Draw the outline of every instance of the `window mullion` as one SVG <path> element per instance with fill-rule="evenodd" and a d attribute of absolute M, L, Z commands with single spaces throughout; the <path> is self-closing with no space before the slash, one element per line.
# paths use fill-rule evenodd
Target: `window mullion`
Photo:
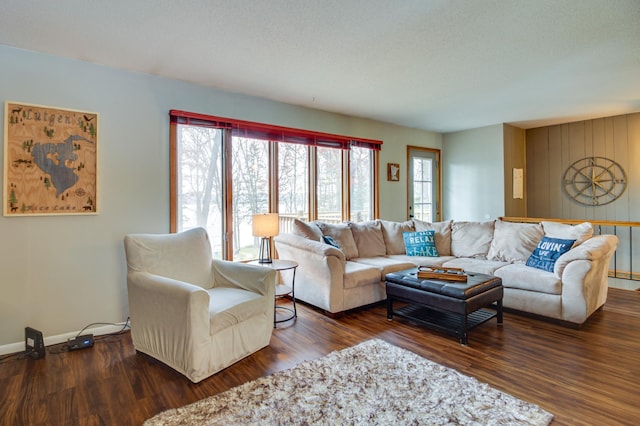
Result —
<path fill-rule="evenodd" d="M 177 138 L 178 124 L 171 122 L 170 125 L 170 232 L 173 233 L 178 232 L 178 193 L 179 191 L 178 186 L 180 181 L 178 175 L 179 174 L 178 169 L 178 142 Z"/>
<path fill-rule="evenodd" d="M 317 203 L 317 186 L 318 182 L 317 165 L 317 148 L 314 146 L 310 146 L 308 150 L 308 168 L 309 174 L 308 178 L 309 186 L 309 221 L 317 220 L 318 216 Z"/>
<path fill-rule="evenodd" d="M 342 168 L 341 172 L 342 190 L 342 221 L 350 220 L 351 216 L 350 193 L 350 150 L 342 150 Z"/>
<path fill-rule="evenodd" d="M 225 129 L 223 135 L 222 143 L 223 147 L 223 156 L 222 173 L 224 177 L 223 182 L 223 206 L 222 210 L 223 216 L 223 229 L 224 241 L 222 258 L 228 260 L 232 260 L 233 255 L 233 206 L 232 151 L 233 138 L 231 129 Z"/>
<path fill-rule="evenodd" d="M 279 197 L 278 184 L 278 143 L 270 140 L 269 145 L 269 212 L 278 212 L 278 201 Z"/>
<path fill-rule="evenodd" d="M 375 150 L 373 153 L 373 163 L 372 172 L 373 174 L 372 179 L 374 191 L 373 192 L 373 215 L 372 219 L 380 218 L 380 213 L 379 178 L 379 151 Z"/>

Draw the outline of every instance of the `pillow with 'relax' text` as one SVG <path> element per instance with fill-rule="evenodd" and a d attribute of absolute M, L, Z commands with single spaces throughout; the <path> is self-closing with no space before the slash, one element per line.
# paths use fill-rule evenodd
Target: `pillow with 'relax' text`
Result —
<path fill-rule="evenodd" d="M 538 244 L 536 248 L 526 262 L 526 266 L 528 266 L 551 272 L 553 272 L 555 263 L 560 256 L 571 249 L 576 240 L 574 240 L 553 238 L 545 236 Z"/>
<path fill-rule="evenodd" d="M 428 231 L 407 232 L 403 232 L 403 237 L 407 256 L 417 256 L 438 257 L 439 254 L 435 244 L 435 230 L 426 230 Z"/>

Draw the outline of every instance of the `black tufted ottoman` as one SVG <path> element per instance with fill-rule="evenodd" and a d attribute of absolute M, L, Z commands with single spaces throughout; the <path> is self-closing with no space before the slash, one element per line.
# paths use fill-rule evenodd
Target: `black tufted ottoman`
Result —
<path fill-rule="evenodd" d="M 468 277 L 467 282 L 452 282 L 434 279 L 418 279 L 417 274 L 417 268 L 407 270 L 391 273 L 385 275 L 387 299 L 387 319 L 392 320 L 394 315 L 406 318 L 435 329 L 455 334 L 459 337 L 461 344 L 467 345 L 468 337 L 468 330 L 497 316 L 497 324 L 503 324 L 503 308 L 502 304 L 503 288 L 501 279 L 490 275 L 467 272 Z M 393 301 L 401 301 L 409 304 L 397 310 L 393 310 Z M 483 309 L 494 303 L 498 306 L 496 310 Z"/>

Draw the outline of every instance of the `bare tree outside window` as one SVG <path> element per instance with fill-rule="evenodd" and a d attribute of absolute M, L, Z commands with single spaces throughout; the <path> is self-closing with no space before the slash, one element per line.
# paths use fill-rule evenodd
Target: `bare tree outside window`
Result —
<path fill-rule="evenodd" d="M 308 147 L 302 145 L 282 143 L 278 145 L 278 210 L 280 217 L 280 232 L 290 232 L 292 223 L 294 219 L 300 219 L 305 221 L 309 219 L 309 190 L 308 167 Z"/>
<path fill-rule="evenodd" d="M 358 222 L 372 220 L 373 212 L 373 151 L 370 149 L 356 147 L 352 147 L 350 151 L 350 217 L 351 221 Z"/>
<path fill-rule="evenodd" d="M 178 230 L 180 231 L 196 227 L 204 227 L 210 236 L 214 258 L 222 258 L 222 131 L 218 129 L 181 125 L 178 128 L 178 205 Z"/>
<path fill-rule="evenodd" d="M 233 260 L 240 260 L 257 259 L 259 250 L 259 239 L 252 236 L 252 218 L 253 214 L 269 212 L 269 158 L 268 141 L 248 138 L 233 137 L 232 144 L 233 219 Z"/>
<path fill-rule="evenodd" d="M 342 220 L 342 210 L 341 206 L 342 200 L 342 179 L 341 179 L 342 150 L 331 148 L 317 147 L 317 200 L 318 220 L 336 224 Z"/>

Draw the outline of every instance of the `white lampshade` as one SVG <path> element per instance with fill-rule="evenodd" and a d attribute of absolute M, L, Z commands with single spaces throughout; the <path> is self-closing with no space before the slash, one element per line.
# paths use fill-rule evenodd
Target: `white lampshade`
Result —
<path fill-rule="evenodd" d="M 267 213 L 265 214 L 254 214 L 252 224 L 252 232 L 253 236 L 260 237 L 272 237 L 278 235 L 279 231 L 279 218 L 277 213 Z"/>

